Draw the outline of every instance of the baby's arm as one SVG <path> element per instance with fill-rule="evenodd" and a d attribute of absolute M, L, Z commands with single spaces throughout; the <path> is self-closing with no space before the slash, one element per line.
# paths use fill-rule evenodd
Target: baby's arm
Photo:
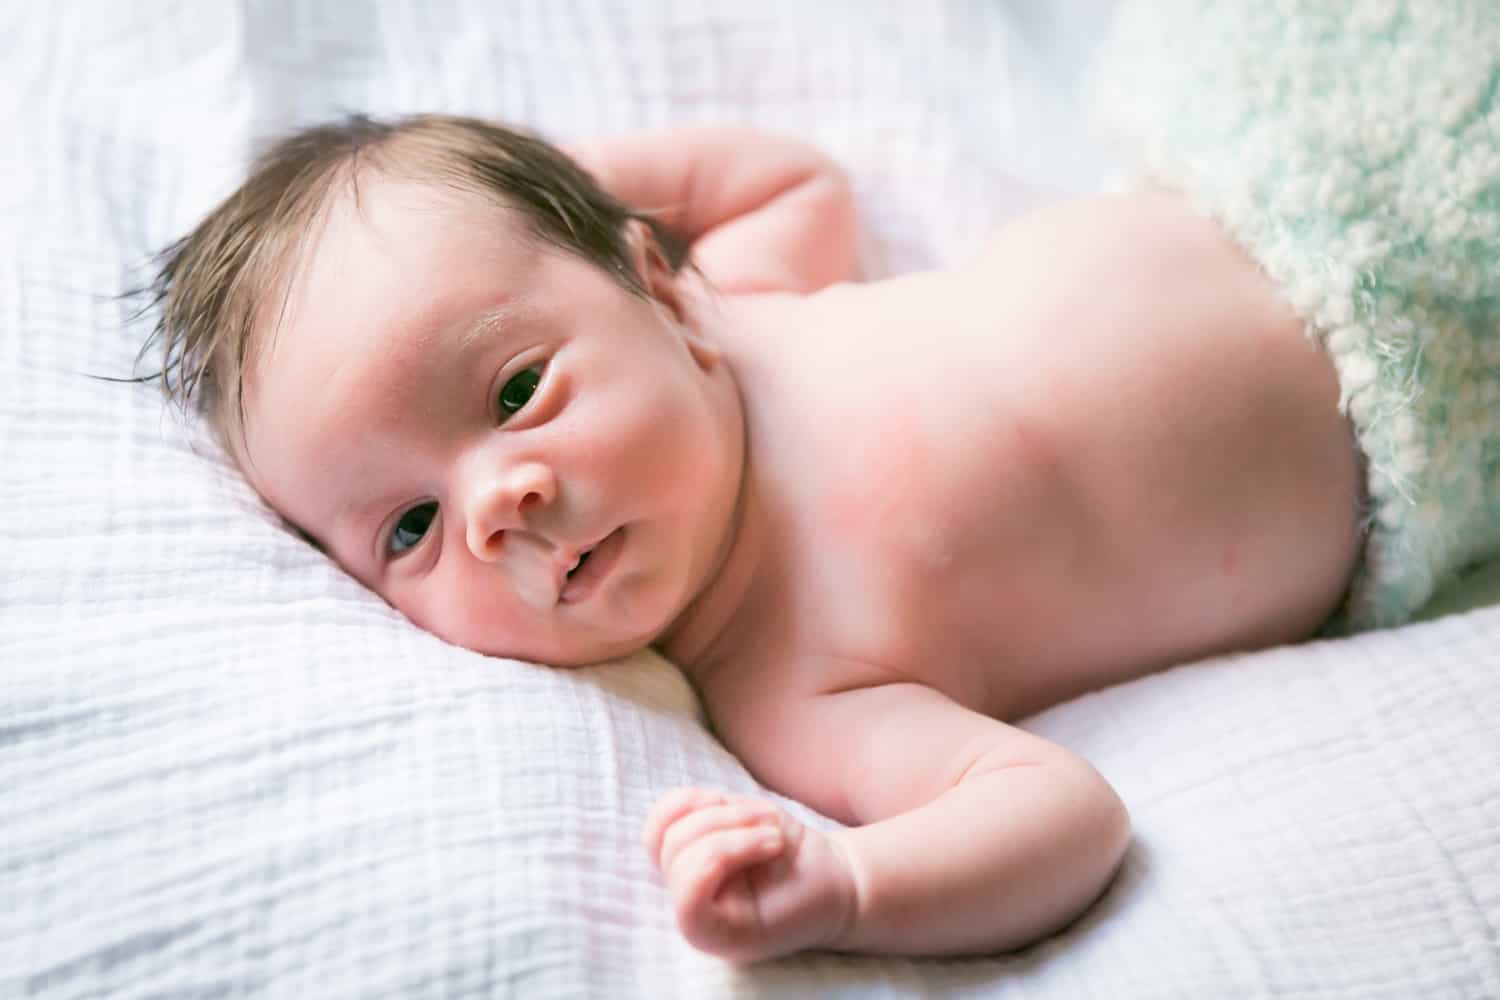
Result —
<path fill-rule="evenodd" d="M 852 195 L 845 174 L 827 156 L 800 142 L 747 129 L 724 127 L 699 127 L 624 136 L 567 147 L 569 152 L 613 197 L 651 214 L 690 244 L 695 263 L 720 290 L 732 293 L 771 291 L 809 292 L 855 276 L 855 224 Z"/>
<path fill-rule="evenodd" d="M 1014 949 L 1059 929 L 1083 911 L 1107 885 L 1128 841 L 1128 816 L 1114 792 L 1087 762 L 1055 745 L 957 705 L 928 687 L 902 683 L 821 695 L 729 724 L 730 742 L 762 781 L 837 818 L 860 825 L 827 837 L 748 799 L 716 805 L 711 792 L 667 797 L 647 824 L 647 837 L 677 906 L 679 923 L 693 944 L 735 960 L 754 960 L 805 948 L 912 954 L 986 953 Z"/>

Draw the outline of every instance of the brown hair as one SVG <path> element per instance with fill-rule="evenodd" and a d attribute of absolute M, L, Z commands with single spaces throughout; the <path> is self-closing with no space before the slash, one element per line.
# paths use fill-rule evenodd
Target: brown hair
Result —
<path fill-rule="evenodd" d="M 683 247 L 653 219 L 613 199 L 559 149 L 532 135 L 470 117 L 419 115 L 384 121 L 357 115 L 302 130 L 279 140 L 255 160 L 247 180 L 186 235 L 162 251 L 146 295 L 159 312 L 141 355 L 160 345 L 162 368 L 144 379 L 160 378 L 166 398 L 182 407 L 197 406 L 232 452 L 243 429 L 242 378 L 258 347 L 251 338 L 272 294 L 295 274 L 301 252 L 337 189 L 345 188 L 357 197 L 360 175 L 367 169 L 429 181 L 486 197 L 519 211 L 535 237 L 601 267 L 635 295 L 648 294 L 631 263 L 625 225 L 634 218 L 646 224 L 674 269 L 683 263 Z"/>

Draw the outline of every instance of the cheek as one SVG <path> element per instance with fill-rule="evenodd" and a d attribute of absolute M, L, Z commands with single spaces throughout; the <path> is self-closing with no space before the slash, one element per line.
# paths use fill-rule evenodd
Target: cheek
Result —
<path fill-rule="evenodd" d="M 571 454 L 583 468 L 595 470 L 601 481 L 614 485 L 663 486 L 682 478 L 684 466 L 702 459 L 695 426 L 704 418 L 668 392 L 623 387 L 598 400 L 587 416 L 588 433 L 573 437 Z"/>
<path fill-rule="evenodd" d="M 386 597 L 388 602 L 418 627 L 454 645 L 483 652 L 494 652 L 486 647 L 494 644 L 501 616 L 484 607 L 486 601 L 481 589 L 473 583 L 466 585 L 439 569 L 418 582 Z"/>

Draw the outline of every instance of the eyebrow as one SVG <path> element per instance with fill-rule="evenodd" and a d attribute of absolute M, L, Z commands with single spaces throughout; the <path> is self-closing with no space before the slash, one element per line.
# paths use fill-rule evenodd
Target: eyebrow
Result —
<path fill-rule="evenodd" d="M 513 298 L 509 298 L 499 304 L 483 311 L 458 330 L 455 340 L 455 353 L 467 353 L 477 342 L 502 328 L 520 312 L 520 302 Z"/>

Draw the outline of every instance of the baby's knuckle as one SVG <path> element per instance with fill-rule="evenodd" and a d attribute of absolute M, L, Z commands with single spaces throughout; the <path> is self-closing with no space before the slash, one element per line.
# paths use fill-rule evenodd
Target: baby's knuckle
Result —
<path fill-rule="evenodd" d="M 730 868 L 732 858 L 724 852 L 717 849 L 709 852 L 705 852 L 705 856 L 698 863 L 697 877 L 700 882 L 711 884 L 716 884 L 723 880 Z"/>

